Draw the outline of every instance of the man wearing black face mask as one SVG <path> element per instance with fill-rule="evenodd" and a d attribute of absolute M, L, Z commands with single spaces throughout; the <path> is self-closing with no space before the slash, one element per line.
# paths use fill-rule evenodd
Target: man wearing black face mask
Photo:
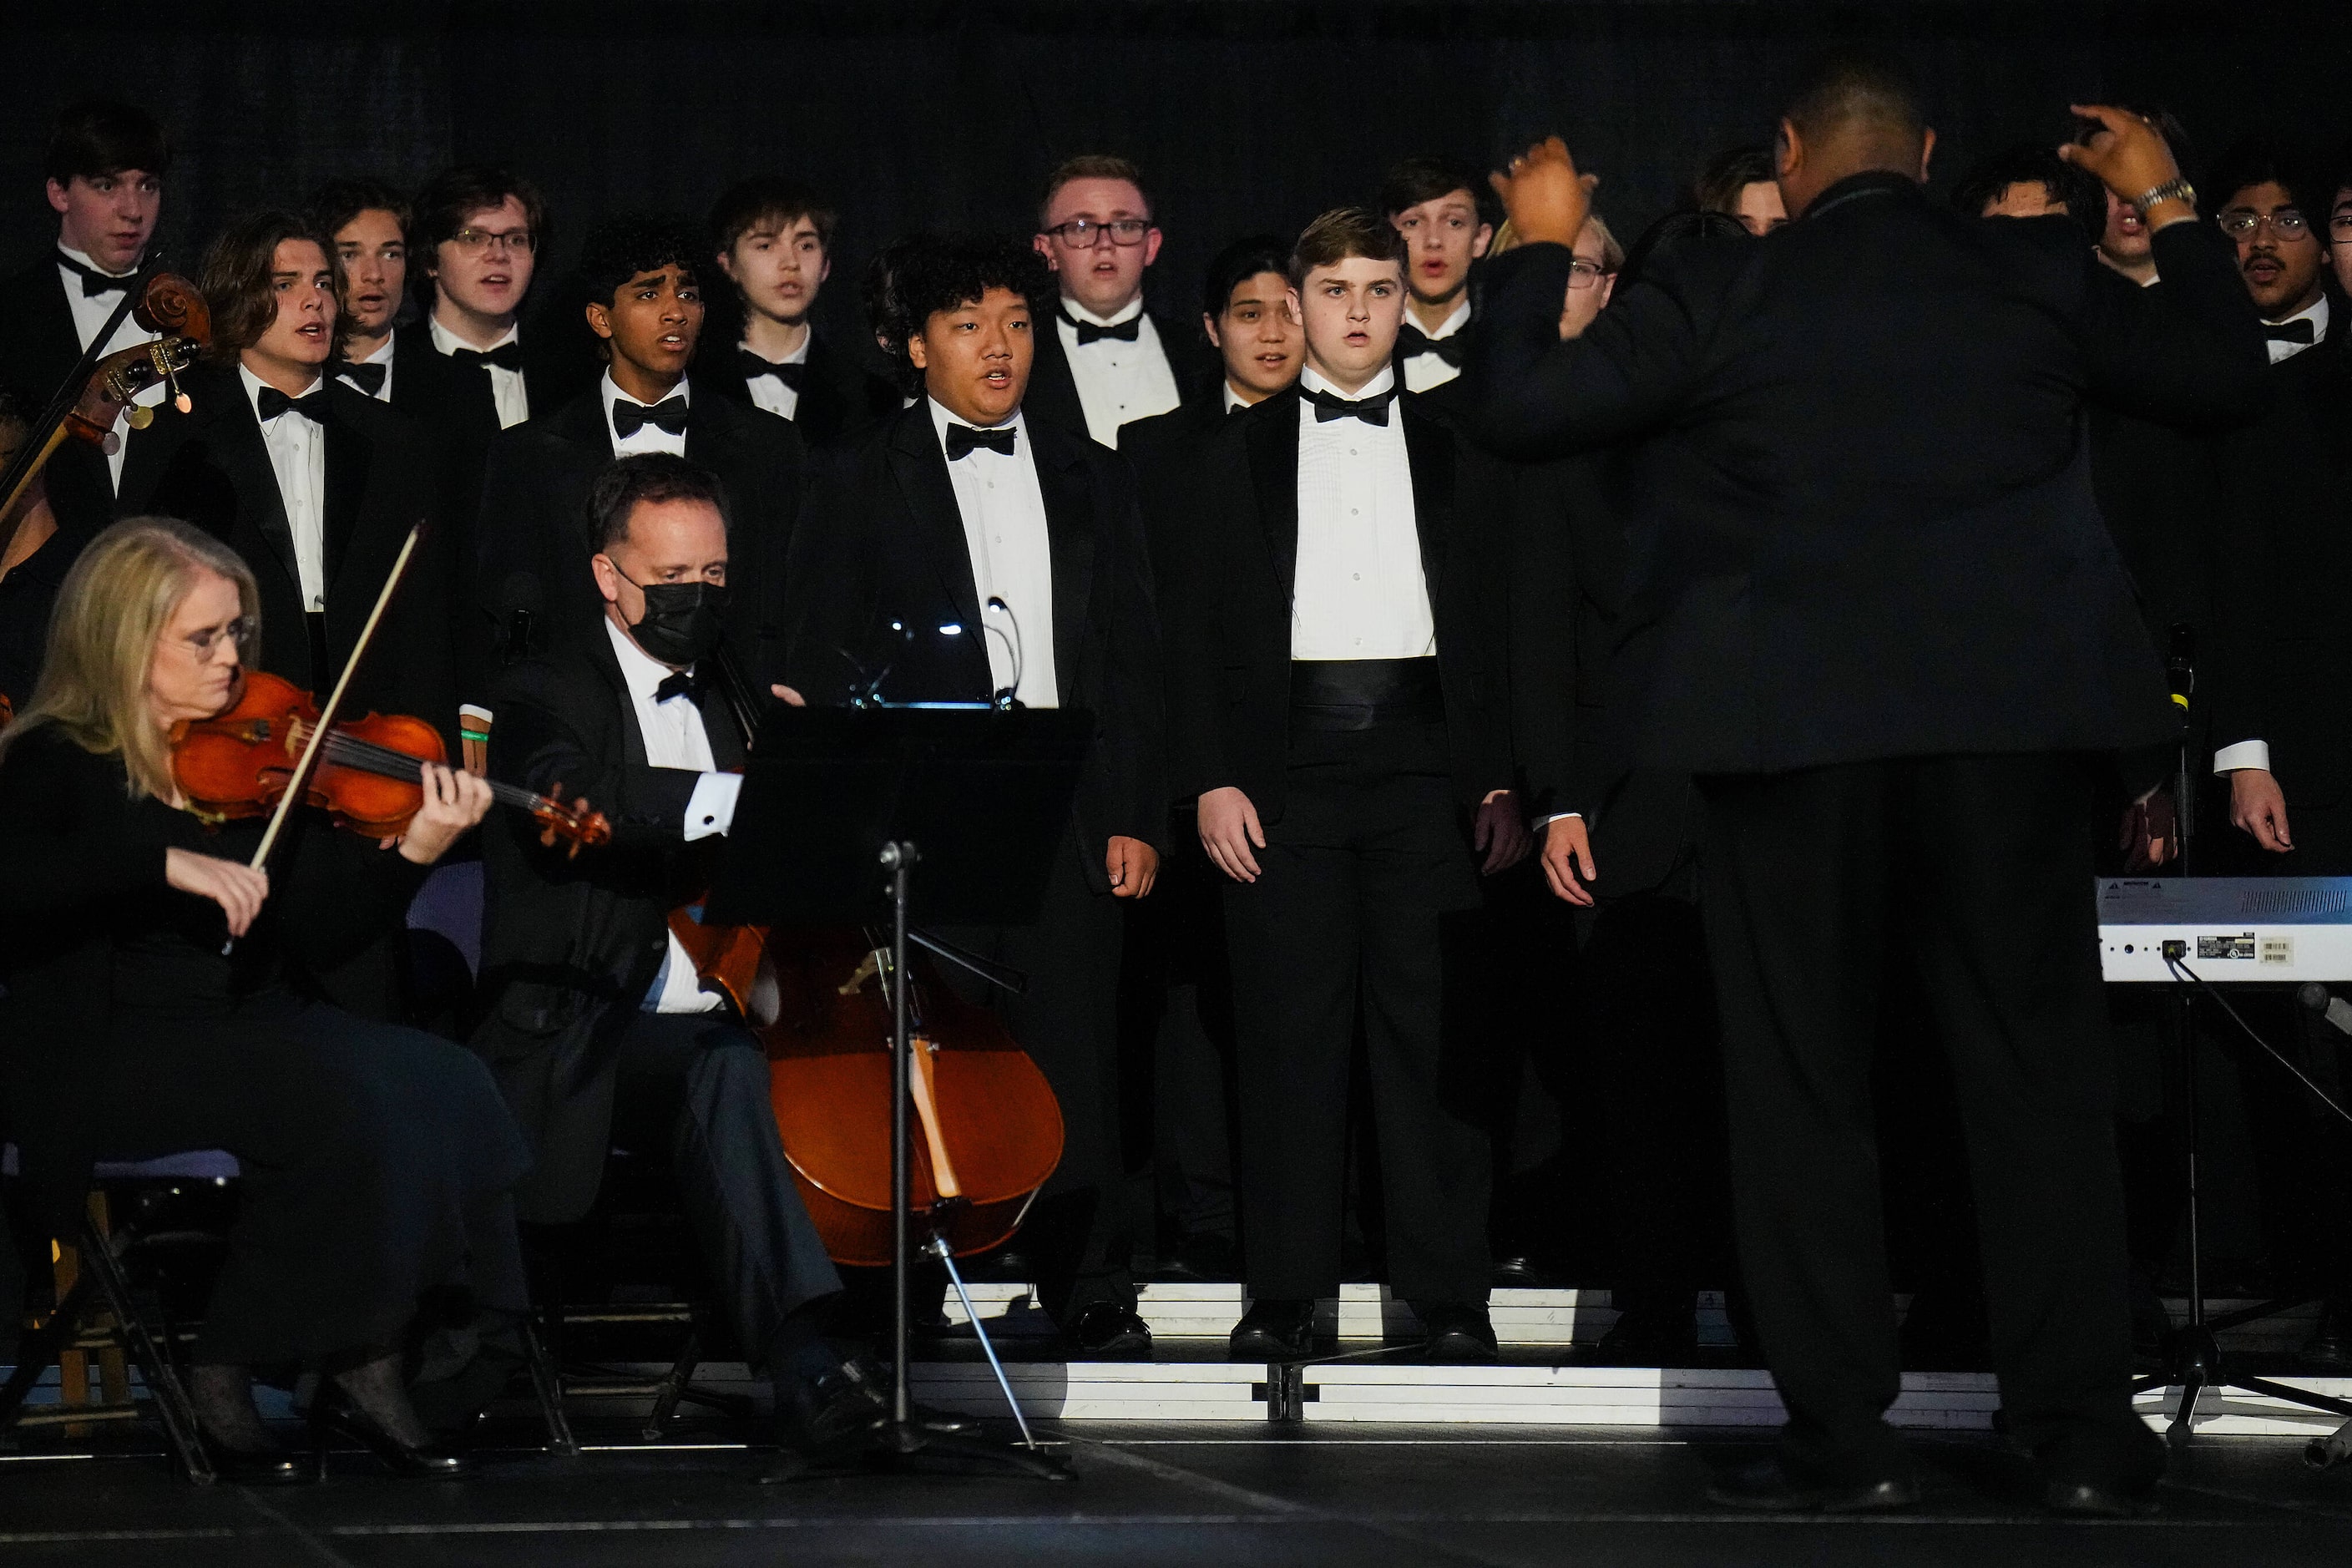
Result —
<path fill-rule="evenodd" d="M 724 996 L 702 988 L 694 963 L 667 924 L 668 911 L 703 889 L 734 810 L 745 739 L 704 668 L 721 640 L 730 567 L 729 526 L 719 480 L 679 457 L 658 453 L 620 458 L 594 479 L 586 501 L 593 577 L 604 615 L 594 635 L 507 669 L 499 689 L 490 773 L 536 792 L 586 797 L 614 823 L 614 842 L 576 859 L 541 843 L 528 817 L 484 833 L 488 895 L 483 945 L 484 1020 L 474 1037 L 536 1147 L 536 1165 L 516 1199 L 527 1222 L 571 1223 L 593 1205 L 611 1148 L 671 1163 L 688 1215 L 746 1355 L 775 1382 L 782 1446 L 797 1461 L 822 1462 L 862 1452 L 886 1412 L 875 1382 L 843 1365 L 819 1328 L 840 1282 L 798 1194 L 777 1135 L 763 1049 Z"/>

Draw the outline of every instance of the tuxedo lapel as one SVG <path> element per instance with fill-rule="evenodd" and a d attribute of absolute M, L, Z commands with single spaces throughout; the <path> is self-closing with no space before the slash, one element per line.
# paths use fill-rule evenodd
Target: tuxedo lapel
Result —
<path fill-rule="evenodd" d="M 889 468 L 919 540 L 953 603 L 961 624 L 977 631 L 982 625 L 970 552 L 960 510 L 927 404 L 919 403 L 899 414 L 889 440 Z"/>
<path fill-rule="evenodd" d="M 824 335 L 813 330 L 803 384 L 796 404 L 793 421 L 811 440 L 830 441 L 842 428 L 847 417 L 846 399 L 838 378 L 836 356 Z"/>
<path fill-rule="evenodd" d="M 1293 594 L 1297 547 L 1298 396 L 1289 390 L 1260 405 L 1265 411 L 1250 418 L 1244 432 L 1258 522 L 1286 600 Z"/>
<path fill-rule="evenodd" d="M 1034 462 L 1045 513 L 1053 583 L 1052 637 L 1061 700 L 1070 701 L 1080 661 L 1093 587 L 1097 519 L 1084 453 L 1069 437 L 1048 426 L 1032 429 Z"/>
<path fill-rule="evenodd" d="M 1446 567 L 1448 542 L 1452 539 L 1456 462 L 1452 432 L 1447 426 L 1419 412 L 1411 395 L 1396 400 L 1402 420 L 1412 475 L 1416 526 L 1420 540 L 1423 574 L 1433 601 Z"/>
<path fill-rule="evenodd" d="M 239 510 L 283 571 L 286 582 L 293 586 L 299 600 L 300 576 L 288 514 L 252 404 L 238 378 L 233 374 L 221 377 L 219 386 L 202 405 L 211 410 L 209 439 L 221 469 L 229 476 L 234 491 L 246 502 Z"/>
<path fill-rule="evenodd" d="M 326 582 L 331 585 L 331 600 L 364 507 L 370 467 L 373 459 L 373 442 L 347 418 L 337 418 L 325 425 L 325 491 L 322 507 L 322 566 Z"/>

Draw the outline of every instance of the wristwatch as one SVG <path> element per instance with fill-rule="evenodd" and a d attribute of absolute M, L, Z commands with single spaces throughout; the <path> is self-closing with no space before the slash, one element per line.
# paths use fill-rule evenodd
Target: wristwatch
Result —
<path fill-rule="evenodd" d="M 2177 177 L 2150 190 L 2131 204 L 2145 219 L 2148 208 L 2161 201 L 2178 199 L 2193 208 L 2196 204 L 2196 194 L 2194 188 L 2185 177 Z"/>

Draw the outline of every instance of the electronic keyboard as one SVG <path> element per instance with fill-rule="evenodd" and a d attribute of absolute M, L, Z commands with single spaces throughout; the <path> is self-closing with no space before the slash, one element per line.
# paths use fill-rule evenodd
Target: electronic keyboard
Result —
<path fill-rule="evenodd" d="M 2178 942 L 2177 957 L 2200 977 L 2211 984 L 2290 984 L 2352 982 L 2352 878 L 2100 878 L 2095 880 L 2104 977 L 2110 983 L 2171 983 L 2182 978 L 2168 963 L 2166 945 Z"/>

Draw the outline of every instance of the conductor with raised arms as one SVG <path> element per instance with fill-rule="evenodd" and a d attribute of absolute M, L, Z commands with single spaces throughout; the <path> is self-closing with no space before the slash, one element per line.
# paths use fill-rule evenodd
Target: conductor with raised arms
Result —
<path fill-rule="evenodd" d="M 2264 352 L 2219 235 L 2203 225 L 2163 139 L 2136 115 L 2094 106 L 2064 154 L 2145 213 L 2167 287 L 2125 298 L 2093 286 L 2081 232 L 2062 216 L 1987 223 L 1946 213 L 1920 190 L 1935 140 L 1908 80 L 1889 64 L 1843 57 L 1818 68 L 1789 101 L 1776 148 L 1778 184 L 1792 221 L 1766 246 L 1692 247 L 1654 268 L 1576 341 L 1558 337 L 1559 305 L 1591 187 L 1557 139 L 1531 148 L 1494 181 L 1525 244 L 1495 264 L 1487 325 L 1471 368 L 1481 434 L 1521 456 L 1555 455 L 1642 432 L 1665 432 L 1693 458 L 1637 549 L 1631 617 L 1653 626 L 1660 650 L 1638 714 L 1640 762 L 1696 774 L 1707 806 L 1703 902 L 1723 1020 L 1740 1252 L 1760 1338 L 1790 1415 L 1777 1460 L 1718 1483 L 1719 1500 L 1765 1507 L 1880 1511 L 1916 1503 L 1919 1484 L 1885 1412 L 1900 1390 L 1869 1093 L 1877 979 L 1890 942 L 1910 949 L 1954 1073 L 1980 1225 L 1994 1354 L 2009 1431 L 2033 1453 L 2053 1510 L 2115 1517 L 2149 1510 L 2163 1449 L 2132 1409 L 2123 1216 L 2092 896 L 2091 757 L 2173 742 L 2160 666 L 2090 492 L 2079 415 L 2090 399 L 2180 421 L 2228 413 L 2260 400 Z"/>

